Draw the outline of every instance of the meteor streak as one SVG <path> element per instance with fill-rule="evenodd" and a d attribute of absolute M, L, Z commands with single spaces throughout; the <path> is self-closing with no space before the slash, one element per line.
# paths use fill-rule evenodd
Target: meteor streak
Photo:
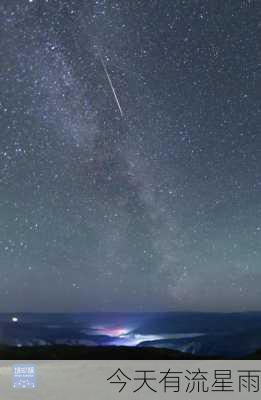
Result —
<path fill-rule="evenodd" d="M 116 93 L 116 91 L 114 87 L 110 76 L 106 65 L 102 56 L 100 52 L 99 54 L 99 57 L 105 73 L 112 91 L 113 93 L 114 98 L 118 108 L 121 115 L 122 118 L 123 116 L 123 111 Z"/>

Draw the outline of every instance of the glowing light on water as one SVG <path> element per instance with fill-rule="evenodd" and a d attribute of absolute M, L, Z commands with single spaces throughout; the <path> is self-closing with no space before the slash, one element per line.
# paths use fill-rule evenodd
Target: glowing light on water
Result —
<path fill-rule="evenodd" d="M 18 318 L 16 317 L 12 317 L 12 322 L 16 323 L 17 321 L 18 323 Z"/>
<path fill-rule="evenodd" d="M 114 326 L 92 326 L 92 334 L 100 336 L 105 336 L 110 338 L 109 342 L 106 339 L 106 345 L 123 346 L 129 346 L 134 347 L 139 345 L 145 342 L 151 342 L 151 346 L 154 341 L 168 340 L 172 340 L 186 338 L 192 338 L 205 335 L 201 333 L 188 333 L 160 334 L 145 334 L 135 333 L 137 332 L 136 328 L 132 327 Z"/>
<path fill-rule="evenodd" d="M 100 326 L 102 327 L 95 327 L 94 330 L 96 335 L 104 335 L 112 337 L 120 337 L 124 335 L 127 335 L 131 330 L 126 328 L 120 327 L 106 327 Z"/>
<path fill-rule="evenodd" d="M 136 346 L 143 342 L 153 341 L 162 339 L 162 336 L 156 335 L 150 335 L 132 334 L 125 334 L 127 335 L 123 335 L 119 336 L 119 338 L 115 340 L 113 344 L 115 345 L 132 346 Z"/>
<path fill-rule="evenodd" d="M 141 334 L 127 333 L 129 334 L 122 335 L 116 338 L 115 339 L 112 344 L 116 345 L 131 346 L 137 346 L 142 343 L 145 342 L 152 342 L 160 340 L 168 340 L 166 339 L 173 340 L 183 338 L 192 338 L 204 335 L 204 334 L 199 333 L 191 334 L 160 334 L 156 335 L 150 334 Z"/>

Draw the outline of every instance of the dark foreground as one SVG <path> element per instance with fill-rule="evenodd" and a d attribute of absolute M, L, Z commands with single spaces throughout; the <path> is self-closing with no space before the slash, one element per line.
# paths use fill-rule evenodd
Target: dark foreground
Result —
<path fill-rule="evenodd" d="M 5 360 L 88 360 L 108 360 L 106 359 L 122 360 L 126 359 L 133 360 L 162 360 L 175 359 L 179 360 L 222 359 L 216 356 L 212 357 L 196 356 L 192 354 L 166 349 L 153 348 L 129 347 L 122 346 L 118 347 L 113 346 L 109 347 L 92 347 L 80 346 L 56 345 L 54 346 L 15 347 L 0 346 L 0 359 Z M 261 349 L 256 352 L 243 358 L 245 359 L 254 359 L 261 360 Z"/>

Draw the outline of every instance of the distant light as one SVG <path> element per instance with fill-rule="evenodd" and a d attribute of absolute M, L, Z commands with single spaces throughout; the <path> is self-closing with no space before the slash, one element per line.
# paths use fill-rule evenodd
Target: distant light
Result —
<path fill-rule="evenodd" d="M 93 327 L 97 335 L 106 335 L 112 337 L 120 337 L 129 334 L 131 330 L 127 328 L 121 327 L 110 327 L 96 326 L 98 327 Z"/>
<path fill-rule="evenodd" d="M 16 317 L 12 317 L 12 322 L 16 323 L 17 321 L 18 323 L 18 318 Z"/>

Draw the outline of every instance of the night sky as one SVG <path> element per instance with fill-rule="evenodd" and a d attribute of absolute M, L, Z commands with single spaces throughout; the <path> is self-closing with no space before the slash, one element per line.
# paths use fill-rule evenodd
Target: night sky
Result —
<path fill-rule="evenodd" d="M 0 311 L 7 311 L 165 311 L 174 310 L 233 311 L 256 310 L 261 308 L 261 100 L 261 2 L 257 0 L 135 0 L 131 1 L 103 0 L 0 0 L 1 59 L 0 94 L 1 127 L 0 137 Z M 109 76 L 123 112 L 121 116 L 106 70 Z"/>

